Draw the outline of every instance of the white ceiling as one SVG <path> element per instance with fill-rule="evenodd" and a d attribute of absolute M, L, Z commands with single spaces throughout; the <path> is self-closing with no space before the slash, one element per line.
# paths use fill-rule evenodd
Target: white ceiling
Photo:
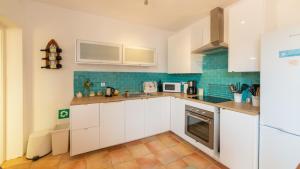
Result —
<path fill-rule="evenodd" d="M 144 6 L 144 0 L 35 0 L 37 1 L 44 2 L 49 4 L 71 9 L 85 12 L 98 15 L 109 17 L 121 20 L 131 23 L 141 24 L 158 28 L 171 31 L 175 31 L 180 29 L 209 14 L 209 11 L 214 8 L 219 6 L 224 7 L 238 0 L 148 0 L 149 2 L 148 6 Z"/>

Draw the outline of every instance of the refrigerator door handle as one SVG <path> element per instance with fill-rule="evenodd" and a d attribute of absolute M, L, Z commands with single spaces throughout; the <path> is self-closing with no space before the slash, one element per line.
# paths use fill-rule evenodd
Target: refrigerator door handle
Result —
<path fill-rule="evenodd" d="M 299 137 L 300 137 L 300 135 L 292 133 L 280 128 L 273 127 L 268 125 L 264 125 L 264 126 L 275 129 L 276 130 L 286 133 L 292 135 Z"/>

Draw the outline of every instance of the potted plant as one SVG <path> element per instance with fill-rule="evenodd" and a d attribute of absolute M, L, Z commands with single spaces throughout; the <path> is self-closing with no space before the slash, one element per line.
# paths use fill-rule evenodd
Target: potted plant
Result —
<path fill-rule="evenodd" d="M 89 96 L 90 95 L 90 91 L 93 85 L 93 83 L 88 79 L 83 82 L 83 86 L 85 90 L 85 96 Z"/>

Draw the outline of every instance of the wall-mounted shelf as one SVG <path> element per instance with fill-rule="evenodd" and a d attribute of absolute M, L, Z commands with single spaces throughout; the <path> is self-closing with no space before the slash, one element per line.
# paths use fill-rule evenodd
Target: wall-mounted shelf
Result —
<path fill-rule="evenodd" d="M 58 45 L 57 42 L 53 39 L 51 39 L 48 43 L 45 49 L 41 49 L 40 51 L 45 52 L 45 56 L 46 57 L 42 58 L 43 64 L 41 67 L 41 68 L 48 69 L 61 69 L 62 67 L 61 63 L 59 62 L 62 60 L 62 56 L 59 54 L 63 51 L 62 50 Z"/>

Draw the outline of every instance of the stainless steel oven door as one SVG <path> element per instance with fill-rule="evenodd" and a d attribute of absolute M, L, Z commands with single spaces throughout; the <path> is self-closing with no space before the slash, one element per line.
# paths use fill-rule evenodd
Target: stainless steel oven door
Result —
<path fill-rule="evenodd" d="M 187 111 L 186 112 L 186 117 L 185 115 L 186 120 L 185 127 L 185 133 L 197 141 L 212 149 L 214 148 L 214 120 L 211 118 L 206 117 L 199 114 Z"/>

